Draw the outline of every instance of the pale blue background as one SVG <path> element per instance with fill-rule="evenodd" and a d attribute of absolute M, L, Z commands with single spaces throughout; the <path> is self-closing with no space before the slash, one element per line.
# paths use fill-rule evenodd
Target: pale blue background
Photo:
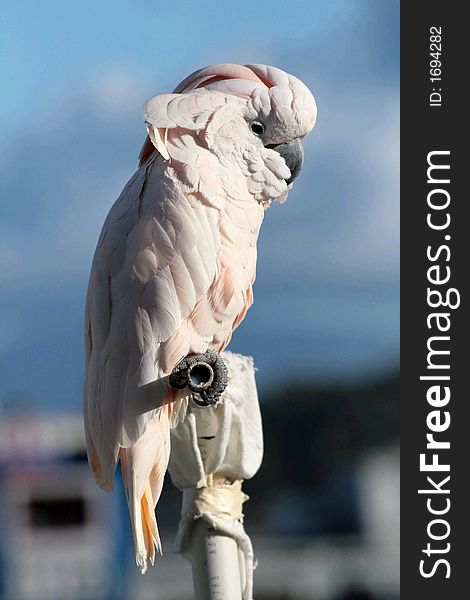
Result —
<path fill-rule="evenodd" d="M 261 390 L 291 378 L 339 381 L 377 375 L 398 365 L 398 244 L 399 26 L 397 1 L 350 0 L 299 2 L 240 1 L 230 4 L 195 2 L 110 1 L 105 2 L 23 1 L 3 0 L 1 23 L 2 91 L 0 105 L 3 136 L 1 146 L 0 278 L 1 282 L 0 345 L 0 408 L 80 408 L 82 369 L 81 323 L 87 276 L 98 233 L 109 208 L 133 170 L 146 130 L 139 114 L 142 103 L 152 94 L 168 91 L 193 70 L 215 62 L 255 62 L 273 64 L 299 76 L 315 93 L 319 106 L 318 126 L 307 142 L 305 168 L 287 203 L 268 210 L 260 241 L 255 304 L 234 337 L 231 349 L 255 355 Z"/>

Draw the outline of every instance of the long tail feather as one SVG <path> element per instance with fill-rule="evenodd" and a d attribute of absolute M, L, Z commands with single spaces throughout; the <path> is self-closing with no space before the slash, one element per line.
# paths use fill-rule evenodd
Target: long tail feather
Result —
<path fill-rule="evenodd" d="M 155 508 L 161 493 L 164 478 L 168 463 L 170 448 L 168 406 L 163 406 L 150 423 L 145 433 L 131 448 L 120 448 L 120 457 L 124 483 L 134 536 L 136 558 L 136 562 L 142 573 L 146 573 L 148 561 L 153 565 L 155 561 L 156 552 L 162 553 L 161 541 L 159 535 L 155 513 Z"/>

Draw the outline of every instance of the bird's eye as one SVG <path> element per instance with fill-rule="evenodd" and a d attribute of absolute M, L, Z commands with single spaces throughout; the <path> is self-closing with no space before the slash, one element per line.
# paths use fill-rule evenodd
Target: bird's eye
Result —
<path fill-rule="evenodd" d="M 250 128 L 253 133 L 258 136 L 262 136 L 264 133 L 266 129 L 265 125 L 262 122 L 258 121 L 254 121 L 250 123 Z"/>

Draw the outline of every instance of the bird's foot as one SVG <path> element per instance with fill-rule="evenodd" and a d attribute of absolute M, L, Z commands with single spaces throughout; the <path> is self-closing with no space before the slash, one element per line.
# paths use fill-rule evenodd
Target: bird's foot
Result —
<path fill-rule="evenodd" d="M 189 355 L 177 364 L 170 375 L 169 380 L 170 385 L 177 389 L 184 389 L 187 385 L 193 393 L 193 398 L 196 404 L 200 406 L 211 406 L 216 404 L 228 383 L 228 371 L 224 361 L 218 352 L 209 349 L 205 353 Z"/>

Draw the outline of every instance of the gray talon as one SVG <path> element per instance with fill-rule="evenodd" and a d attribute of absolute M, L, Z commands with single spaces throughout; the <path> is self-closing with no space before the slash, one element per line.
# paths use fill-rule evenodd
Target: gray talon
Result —
<path fill-rule="evenodd" d="M 177 364 L 170 375 L 169 380 L 171 386 L 177 389 L 182 389 L 187 386 L 195 394 L 193 398 L 196 404 L 200 406 L 206 406 L 215 405 L 228 384 L 228 373 L 227 368 L 222 358 L 219 353 L 213 350 L 208 350 L 203 354 L 199 354 L 189 355 Z"/>

